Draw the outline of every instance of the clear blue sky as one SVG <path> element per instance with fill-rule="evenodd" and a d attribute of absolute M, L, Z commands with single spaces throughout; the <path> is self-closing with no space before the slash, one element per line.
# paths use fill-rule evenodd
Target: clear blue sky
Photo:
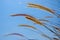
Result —
<path fill-rule="evenodd" d="M 56 0 L 33 0 L 33 1 L 32 0 L 0 0 L 0 4 L 1 4 L 0 8 L 2 8 L 0 9 L 1 12 L 0 12 L 0 40 L 18 40 L 24 37 L 18 37 L 18 36 L 8 36 L 8 37 L 5 37 L 2 35 L 9 34 L 9 33 L 20 33 L 26 36 L 26 37 L 28 37 L 29 39 L 36 39 L 36 40 L 49 40 L 46 38 L 45 37 L 39 36 L 39 33 L 36 33 L 30 29 L 28 28 L 23 28 L 21 27 L 21 28 L 18 26 L 19 24 L 29 24 L 29 25 L 32 25 L 44 32 L 45 34 L 49 35 L 50 37 L 53 37 L 53 34 L 49 31 L 46 28 L 39 26 L 40 25 L 34 24 L 34 23 L 24 18 L 24 17 L 11 17 L 10 15 L 13 14 L 23 13 L 24 14 L 25 13 L 25 14 L 28 14 L 33 16 L 39 19 L 44 18 L 45 16 L 50 15 L 54 16 L 54 18 L 51 19 L 47 19 L 47 20 L 50 20 L 52 24 L 56 24 L 57 25 L 57 23 L 59 23 L 60 22 L 59 20 L 60 19 L 55 17 L 54 15 L 51 14 L 49 14 L 50 13 L 42 10 L 40 10 L 35 8 L 29 8 L 27 7 L 28 4 L 27 3 L 35 3 L 35 4 L 40 4 L 43 5 L 54 10 L 56 10 L 56 13 L 59 13 L 59 7 L 60 7 L 59 5 L 60 0 L 59 1 L 56 1 Z M 59 27 L 60 25 L 58 25 Z M 45 18 L 46 19 L 46 18 Z M 57 22 L 56 22 L 57 21 Z M 39 32 L 39 31 L 38 31 Z M 26 39 L 27 40 L 27 39 Z"/>

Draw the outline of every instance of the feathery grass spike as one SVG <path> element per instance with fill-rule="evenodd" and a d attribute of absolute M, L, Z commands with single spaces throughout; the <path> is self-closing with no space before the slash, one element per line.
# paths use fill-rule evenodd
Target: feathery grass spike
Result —
<path fill-rule="evenodd" d="M 41 5 L 30 3 L 28 3 L 28 7 L 31 7 L 41 9 L 49 12 L 54 14 L 55 13 L 52 9 L 45 7 Z"/>
<path fill-rule="evenodd" d="M 26 24 L 22 24 L 18 26 L 24 26 L 30 28 L 32 28 L 36 30 L 38 29 L 33 26 L 31 26 Z"/>
<path fill-rule="evenodd" d="M 49 8 L 45 7 L 41 5 L 30 3 L 28 3 L 28 7 L 36 8 L 47 11 L 56 16 L 59 18 L 60 18 L 60 16 L 56 13 L 55 12 L 55 11 Z"/>
<path fill-rule="evenodd" d="M 30 17 L 31 16 L 26 16 L 25 18 L 32 21 L 37 24 L 42 25 L 44 24 L 38 20 L 38 19 Z"/>

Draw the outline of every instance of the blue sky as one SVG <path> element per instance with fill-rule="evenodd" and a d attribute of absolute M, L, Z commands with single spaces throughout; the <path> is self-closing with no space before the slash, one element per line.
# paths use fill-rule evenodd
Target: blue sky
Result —
<path fill-rule="evenodd" d="M 39 18 L 37 19 L 43 18 L 48 15 L 50 15 L 54 16 L 54 18 L 50 19 L 46 19 L 49 20 L 50 20 L 52 24 L 54 24 L 58 25 L 56 24 L 60 22 L 59 19 L 60 21 L 60 19 L 55 17 L 55 16 L 51 14 L 48 13 L 50 12 L 48 12 L 34 8 L 28 8 L 27 6 L 28 4 L 26 3 L 31 3 L 40 4 L 45 6 L 54 10 L 57 10 L 54 12 L 59 13 L 59 6 L 60 8 L 59 3 L 60 1 L 52 0 L 44 0 L 46 1 L 42 0 L 32 0 L 34 1 L 30 0 L 0 0 L 0 4 L 2 4 L 0 8 L 1 8 L 0 11 L 1 11 L 0 14 L 0 20 L 1 18 L 0 22 L 1 26 L 0 24 L 0 40 L 18 40 L 23 38 L 24 37 L 12 36 L 5 37 L 1 35 L 3 35 L 11 33 L 19 33 L 23 34 L 30 39 L 43 40 L 49 40 L 47 38 L 40 36 L 39 37 L 39 33 L 35 33 L 35 32 L 28 28 L 22 28 L 21 26 L 21 28 L 17 25 L 22 24 L 27 24 L 32 25 L 44 32 L 46 34 L 50 36 L 51 37 L 52 36 L 53 37 L 51 32 L 49 31 L 45 28 L 33 23 L 34 22 L 32 22 L 28 20 L 23 17 L 12 17 L 9 15 L 14 14 L 22 13 L 25 14 L 23 13 L 31 15 L 34 17 Z M 26 37 L 25 39 L 27 40 Z M 57 23 L 55 22 L 57 21 Z M 59 24 L 58 27 L 59 26 L 60 26 Z M 38 30 L 37 32 L 39 32 Z"/>

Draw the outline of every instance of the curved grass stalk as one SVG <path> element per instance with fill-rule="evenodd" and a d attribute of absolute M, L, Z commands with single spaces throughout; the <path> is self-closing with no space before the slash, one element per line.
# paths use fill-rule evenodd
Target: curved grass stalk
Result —
<path fill-rule="evenodd" d="M 28 39 L 27 37 L 21 34 L 17 33 L 11 33 L 9 34 L 3 36 L 5 36 L 14 35 L 24 37 Z"/>
<path fill-rule="evenodd" d="M 31 26 L 26 24 L 22 24 L 18 26 L 22 26 L 30 28 L 37 30 L 39 30 L 33 26 Z"/>
<path fill-rule="evenodd" d="M 31 16 L 26 16 L 25 18 L 34 22 L 34 23 L 43 25 L 44 24 L 35 18 L 29 17 Z"/>
<path fill-rule="evenodd" d="M 45 7 L 41 5 L 30 3 L 28 3 L 28 7 L 31 7 L 41 9 L 49 12 L 54 14 L 55 12 L 49 8 Z"/>
<path fill-rule="evenodd" d="M 28 16 L 30 15 L 24 14 L 13 14 L 10 16 Z"/>
<path fill-rule="evenodd" d="M 59 15 L 55 13 L 56 12 L 51 9 L 46 7 L 45 7 L 41 5 L 30 3 L 28 3 L 28 7 L 36 8 L 47 11 L 56 16 L 60 18 L 60 16 Z"/>

